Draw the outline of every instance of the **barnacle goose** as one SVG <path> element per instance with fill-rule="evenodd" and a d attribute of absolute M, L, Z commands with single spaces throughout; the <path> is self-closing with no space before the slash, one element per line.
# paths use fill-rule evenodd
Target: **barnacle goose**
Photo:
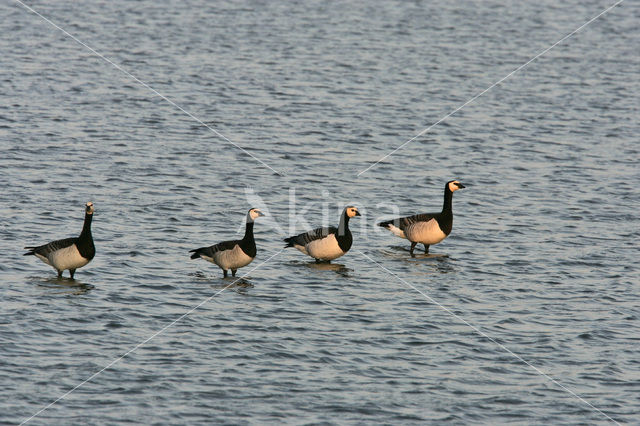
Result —
<path fill-rule="evenodd" d="M 414 247 L 419 243 L 423 244 L 425 248 L 425 253 L 429 253 L 429 246 L 440 242 L 446 238 L 450 233 L 452 229 L 453 218 L 452 207 L 452 198 L 453 192 L 466 187 L 455 179 L 446 183 L 444 190 L 444 204 L 441 212 L 437 213 L 428 213 L 399 218 L 379 223 L 378 225 L 389 230 L 395 235 L 399 237 L 408 239 L 411 243 L 410 253 L 413 256 Z"/>
<path fill-rule="evenodd" d="M 190 251 L 192 259 L 202 258 L 219 266 L 223 271 L 223 276 L 226 278 L 228 274 L 227 270 L 231 269 L 232 275 L 235 277 L 237 269 L 245 266 L 252 262 L 256 256 L 257 252 L 253 231 L 254 220 L 264 215 L 259 209 L 253 208 L 248 211 L 246 218 L 245 236 L 240 240 L 234 240 L 226 241 L 207 247 L 203 247 L 196 249 Z"/>
<path fill-rule="evenodd" d="M 61 278 L 63 271 L 68 269 L 70 273 L 70 278 L 73 279 L 76 269 L 84 266 L 90 262 L 95 256 L 95 248 L 91 231 L 91 225 L 94 209 L 92 202 L 86 202 L 85 215 L 83 228 L 79 236 L 53 241 L 47 244 L 35 247 L 25 247 L 28 252 L 23 255 L 34 255 L 47 264 L 55 268 L 58 273 L 58 278 Z"/>
<path fill-rule="evenodd" d="M 316 262 L 326 261 L 330 261 L 344 255 L 350 248 L 353 241 L 351 233 L 348 226 L 350 218 L 361 215 L 356 207 L 352 206 L 347 206 L 342 212 L 338 228 L 332 226 L 319 228 L 284 239 L 287 244 L 285 247 L 293 247 L 305 254 L 315 258 Z"/>

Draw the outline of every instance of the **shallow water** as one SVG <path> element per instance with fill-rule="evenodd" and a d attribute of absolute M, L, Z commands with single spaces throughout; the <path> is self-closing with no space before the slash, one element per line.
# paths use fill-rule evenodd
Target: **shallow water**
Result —
<path fill-rule="evenodd" d="M 30 6 L 268 165 L 271 170 L 18 4 L 0 4 L 0 70 L 0 210 L 1 296 L 0 323 L 0 423 L 20 423 L 87 379 L 91 379 L 32 419 L 31 423 L 423 423 L 578 423 L 637 422 L 640 403 L 638 249 L 640 200 L 638 158 L 640 7 L 632 1 L 623 3 L 365 173 L 360 172 L 612 4 L 594 1 L 451 4 L 447 2 L 288 3 L 127 2 L 63 3 L 44 0 Z M 454 228 L 450 237 L 430 251 L 443 256 L 408 256 L 408 244 L 374 226 L 376 219 L 400 213 L 434 212 L 441 207 L 444 182 L 457 177 L 468 187 L 454 194 Z M 22 247 L 78 234 L 81 228 L 84 202 L 94 201 L 97 257 L 72 280 L 57 280 L 53 269 L 23 254 Z M 292 248 L 282 252 L 282 237 L 323 224 L 337 224 L 339 210 L 347 203 L 357 204 L 364 216 L 353 220 L 354 248 L 331 265 L 315 265 Z M 224 280 L 215 265 L 189 259 L 187 250 L 238 236 L 248 207 L 261 207 L 269 216 L 255 226 L 259 252 L 242 281 Z"/>

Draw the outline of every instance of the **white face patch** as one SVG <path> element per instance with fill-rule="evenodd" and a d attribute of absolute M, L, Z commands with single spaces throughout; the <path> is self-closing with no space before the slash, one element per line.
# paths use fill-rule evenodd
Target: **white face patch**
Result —
<path fill-rule="evenodd" d="M 358 211 L 357 208 L 353 207 L 348 207 L 347 210 L 347 216 L 351 218 L 356 216 Z"/>
<path fill-rule="evenodd" d="M 448 184 L 450 192 L 453 192 L 459 189 L 460 188 L 456 185 L 460 183 L 457 181 L 453 181 Z"/>
<path fill-rule="evenodd" d="M 93 214 L 94 212 L 94 207 L 92 202 L 87 202 L 86 207 L 86 212 L 89 214 Z"/>
<path fill-rule="evenodd" d="M 254 220 L 259 217 L 265 215 L 258 209 L 251 209 L 249 212 L 249 217 L 253 220 Z"/>

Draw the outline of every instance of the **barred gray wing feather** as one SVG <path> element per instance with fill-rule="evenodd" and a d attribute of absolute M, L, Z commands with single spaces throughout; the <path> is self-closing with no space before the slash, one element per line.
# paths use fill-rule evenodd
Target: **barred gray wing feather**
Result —
<path fill-rule="evenodd" d="M 317 228 L 313 230 L 295 236 L 289 237 L 283 240 L 288 243 L 287 247 L 291 247 L 295 244 L 296 245 L 304 246 L 313 241 L 327 237 L 330 234 L 336 234 L 338 230 L 335 226 L 325 227 Z"/>
<path fill-rule="evenodd" d="M 430 213 L 426 213 L 424 214 L 420 214 L 404 217 L 390 221 L 394 223 L 398 222 L 400 224 L 396 226 L 404 231 L 406 229 L 410 226 L 419 222 L 426 222 L 434 218 L 436 214 Z"/>
<path fill-rule="evenodd" d="M 47 256 L 51 253 L 56 251 L 70 246 L 77 242 L 79 238 L 75 237 L 73 238 L 69 238 L 53 241 L 47 244 L 35 247 L 25 247 L 25 249 L 31 250 L 24 255 L 33 255 L 38 254 L 42 256 Z"/>
<path fill-rule="evenodd" d="M 207 247 L 203 247 L 196 249 L 190 251 L 190 253 L 195 253 L 190 257 L 193 259 L 200 257 L 201 254 L 208 257 L 213 257 L 214 254 L 221 251 L 234 249 L 233 248 L 241 242 L 238 240 L 229 240 L 231 241 L 226 241 Z"/>

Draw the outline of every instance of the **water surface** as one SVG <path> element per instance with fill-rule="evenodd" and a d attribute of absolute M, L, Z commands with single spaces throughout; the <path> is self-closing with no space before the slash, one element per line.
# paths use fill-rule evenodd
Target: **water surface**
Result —
<path fill-rule="evenodd" d="M 30 6 L 280 173 L 269 169 L 15 2 L 0 5 L 0 186 L 1 299 L 0 320 L 0 423 L 16 424 L 28 418 L 177 319 L 181 319 L 33 419 L 33 424 L 196 423 L 578 423 L 637 422 L 640 407 L 638 230 L 639 190 L 638 148 L 640 9 L 634 1 L 622 4 L 364 174 L 358 173 L 609 6 L 606 2 L 365 2 L 244 2 L 228 5 L 206 2 L 100 2 L 81 4 L 43 0 Z M 441 207 L 443 183 L 456 177 L 469 187 L 455 194 L 453 235 L 431 250 L 440 257 L 408 256 L 408 244 L 373 226 L 377 218 L 390 216 L 393 204 L 403 214 L 434 211 Z M 295 211 L 309 226 L 336 221 L 343 205 L 356 204 L 365 216 L 353 221 L 354 247 L 330 267 L 312 264 L 295 250 L 281 251 L 283 237 L 306 228 L 288 223 L 295 191 Z M 57 280 L 53 269 L 22 253 L 21 247 L 79 234 L 85 201 L 95 202 L 94 234 L 98 256 L 73 281 Z M 259 253 L 240 284 L 231 287 L 214 265 L 189 259 L 187 250 L 238 236 L 248 207 L 263 207 L 272 219 L 255 224 Z"/>

